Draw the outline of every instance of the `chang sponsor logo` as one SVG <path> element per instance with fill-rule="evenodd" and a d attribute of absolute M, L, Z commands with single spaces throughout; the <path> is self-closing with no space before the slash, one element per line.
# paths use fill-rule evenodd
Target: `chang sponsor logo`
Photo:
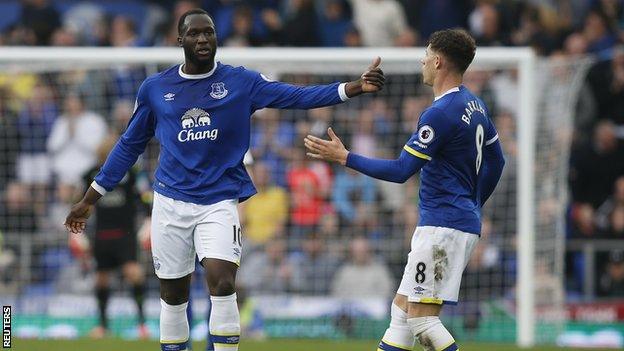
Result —
<path fill-rule="evenodd" d="M 181 118 L 181 123 L 182 129 L 178 134 L 178 141 L 183 142 L 202 140 L 216 140 L 218 136 L 218 129 L 205 129 L 211 125 L 211 117 L 209 113 L 202 109 L 198 108 L 192 108 L 184 113 L 184 114 Z M 200 130 L 195 130 L 196 127 Z"/>

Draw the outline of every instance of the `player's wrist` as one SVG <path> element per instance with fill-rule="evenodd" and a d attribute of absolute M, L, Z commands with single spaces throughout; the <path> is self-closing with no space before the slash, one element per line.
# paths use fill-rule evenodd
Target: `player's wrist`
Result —
<path fill-rule="evenodd" d="M 357 79 L 359 80 L 348 82 L 345 86 L 345 92 L 347 96 L 347 97 L 351 98 L 355 96 L 361 95 L 364 91 L 363 90 L 363 80 L 361 79 Z"/>
<path fill-rule="evenodd" d="M 348 161 L 350 153 L 348 150 L 345 150 L 345 152 L 343 156 L 339 161 L 339 162 L 341 165 L 346 166 L 348 165 Z"/>

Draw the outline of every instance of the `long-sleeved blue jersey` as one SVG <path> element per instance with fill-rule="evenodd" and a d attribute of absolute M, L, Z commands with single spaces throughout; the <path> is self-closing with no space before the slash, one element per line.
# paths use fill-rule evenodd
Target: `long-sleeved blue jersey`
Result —
<path fill-rule="evenodd" d="M 463 86 L 451 90 L 441 96 L 427 109 L 420 116 L 418 128 L 404 147 L 400 157 L 395 160 L 377 160 L 350 153 L 347 159 L 347 166 L 374 177 L 395 182 L 403 182 L 420 170 L 420 219 L 419 226 L 437 226 L 451 228 L 474 234 L 481 234 L 481 208 L 492 193 L 500 178 L 504 164 L 504 160 L 496 129 L 490 120 L 484 103 Z"/>
<path fill-rule="evenodd" d="M 212 71 L 199 75 L 187 75 L 182 70 L 182 65 L 177 65 L 146 79 L 139 89 L 134 112 L 126 130 L 115 146 L 92 184 L 95 189 L 102 194 L 113 189 L 144 150 L 149 140 L 155 135 L 161 145 L 159 163 L 155 174 L 154 191 L 173 199 L 199 204 L 211 204 L 227 199 L 238 199 L 242 202 L 257 192 L 243 164 L 243 158 L 250 141 L 250 117 L 254 111 L 267 107 L 274 108 L 308 109 L 336 104 L 346 100 L 345 84 L 336 83 L 328 85 L 301 87 L 269 80 L 262 74 L 243 68 L 216 63 Z"/>

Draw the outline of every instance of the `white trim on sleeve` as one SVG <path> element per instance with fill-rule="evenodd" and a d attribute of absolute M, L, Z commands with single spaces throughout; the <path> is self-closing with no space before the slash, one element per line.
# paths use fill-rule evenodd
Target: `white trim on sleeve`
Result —
<path fill-rule="evenodd" d="M 499 137 L 497 133 L 493 138 L 490 139 L 485 142 L 485 145 L 488 146 L 494 143 Z"/>
<path fill-rule="evenodd" d="M 338 87 L 338 92 L 340 97 L 343 102 L 348 100 L 351 99 L 347 96 L 346 91 L 346 84 L 348 83 L 341 83 Z"/>
<path fill-rule="evenodd" d="M 94 180 L 91 184 L 90 186 L 99 193 L 103 196 L 107 193 L 107 190 L 101 186 Z"/>

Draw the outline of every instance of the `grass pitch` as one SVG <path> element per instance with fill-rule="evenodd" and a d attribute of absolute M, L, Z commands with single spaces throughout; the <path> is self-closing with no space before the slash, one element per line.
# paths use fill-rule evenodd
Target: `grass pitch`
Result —
<path fill-rule="evenodd" d="M 156 351 L 160 349 L 159 344 L 154 341 L 128 341 L 116 339 L 93 340 L 89 339 L 69 340 L 14 340 L 11 348 L 18 351 L 104 351 L 130 350 L 135 351 Z M 334 341 L 312 340 L 281 340 L 251 341 L 242 341 L 240 351 L 343 351 L 376 351 L 377 341 Z M 478 344 L 460 343 L 460 351 L 507 351 L 522 350 L 514 346 L 502 344 Z M 529 350 L 538 351 L 584 350 L 599 351 L 614 351 L 605 349 L 578 349 L 550 347 L 537 347 Z M 205 351 L 205 343 L 195 342 L 193 346 L 195 351 Z"/>

